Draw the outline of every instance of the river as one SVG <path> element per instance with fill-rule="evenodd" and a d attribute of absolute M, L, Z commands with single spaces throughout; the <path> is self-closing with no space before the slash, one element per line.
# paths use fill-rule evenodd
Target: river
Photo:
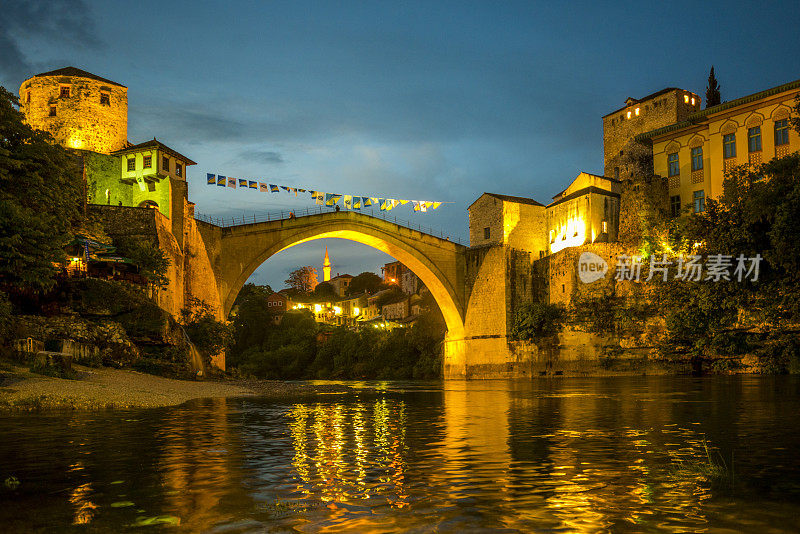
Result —
<path fill-rule="evenodd" d="M 132 532 L 144 527 L 191 532 L 473 532 L 502 530 L 508 532 L 800 532 L 800 380 L 796 377 L 729 376 L 704 378 L 670 377 L 578 378 L 433 383 L 357 382 L 358 394 L 327 394 L 312 400 L 277 402 L 253 398 L 200 400 L 169 409 L 0 415 L 0 483 L 0 531 L 5 532 Z"/>

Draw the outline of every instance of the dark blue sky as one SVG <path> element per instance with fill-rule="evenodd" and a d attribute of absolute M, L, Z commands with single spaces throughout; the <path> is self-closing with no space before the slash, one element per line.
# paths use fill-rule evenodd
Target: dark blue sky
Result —
<path fill-rule="evenodd" d="M 286 196 L 205 187 L 206 171 L 328 191 L 388 197 L 453 201 L 433 213 L 413 214 L 408 207 L 398 208 L 397 216 L 444 229 L 453 236 L 468 236 L 466 207 L 485 190 L 529 197 L 545 202 L 582 171 L 602 173 L 602 115 L 622 106 L 627 96 L 640 97 L 670 85 L 704 94 L 709 67 L 715 65 L 724 101 L 800 78 L 800 4 L 793 2 L 660 2 L 656 3 L 448 2 L 113 2 L 14 0 L 6 3 L 0 23 L 0 84 L 16 92 L 22 80 L 32 74 L 72 64 L 129 86 L 129 139 L 135 143 L 156 137 L 199 163 L 188 170 L 191 197 L 200 213 L 226 216 L 311 205 Z M 253 278 L 280 288 L 291 268 L 308 264 L 320 267 L 324 244 L 314 242 L 285 251 L 266 262 Z M 378 269 L 388 258 L 365 247 L 329 240 L 335 273 Z"/>

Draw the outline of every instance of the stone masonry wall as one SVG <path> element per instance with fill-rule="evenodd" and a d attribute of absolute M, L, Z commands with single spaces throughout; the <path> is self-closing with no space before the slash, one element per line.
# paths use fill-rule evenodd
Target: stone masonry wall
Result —
<path fill-rule="evenodd" d="M 627 106 L 603 118 L 604 176 L 615 177 L 615 167 L 620 169 L 619 179 L 628 178 L 630 171 L 621 160 L 626 146 L 636 135 L 673 124 L 684 120 L 692 113 L 700 110 L 700 97 L 693 93 L 679 89 L 673 89 L 666 92 Z M 689 95 L 689 103 L 684 102 L 684 95 Z M 635 108 L 639 108 L 639 116 L 635 114 Z M 627 111 L 631 111 L 631 119 L 627 117 Z M 695 98 L 695 103 L 691 104 L 691 98 Z"/>
<path fill-rule="evenodd" d="M 499 244 L 503 243 L 504 234 L 503 213 L 503 201 L 490 195 L 484 194 L 468 209 L 469 218 L 470 240 L 470 246 L 480 246 L 492 244 Z M 490 228 L 490 235 L 488 239 L 485 238 L 485 228 Z"/>
<path fill-rule="evenodd" d="M 20 87 L 21 108 L 28 124 L 34 128 L 50 132 L 56 142 L 66 147 L 93 151 L 107 154 L 113 151 L 124 148 L 127 142 L 127 88 L 88 78 L 73 76 L 41 76 L 28 79 Z M 61 86 L 68 86 L 70 91 L 69 97 L 61 97 Z M 101 93 L 109 96 L 108 104 L 101 103 Z M 51 106 L 55 106 L 55 116 L 51 116 Z"/>

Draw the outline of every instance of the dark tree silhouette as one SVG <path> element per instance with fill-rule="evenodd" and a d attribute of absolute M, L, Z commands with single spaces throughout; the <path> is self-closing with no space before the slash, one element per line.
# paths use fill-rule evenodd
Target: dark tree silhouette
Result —
<path fill-rule="evenodd" d="M 721 98 L 720 87 L 715 76 L 714 68 L 712 65 L 708 79 L 708 83 L 706 91 L 706 108 L 715 106 L 721 103 Z"/>

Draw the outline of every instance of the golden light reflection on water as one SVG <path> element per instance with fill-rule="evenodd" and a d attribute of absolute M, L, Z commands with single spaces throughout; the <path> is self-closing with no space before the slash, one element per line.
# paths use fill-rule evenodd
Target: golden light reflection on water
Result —
<path fill-rule="evenodd" d="M 289 426 L 293 447 L 292 465 L 298 480 L 298 491 L 326 502 L 344 502 L 369 499 L 375 495 L 390 496 L 389 504 L 394 507 L 407 506 L 408 492 L 405 482 L 406 465 L 404 456 L 406 419 L 404 402 L 377 399 L 370 402 L 336 404 L 294 405 L 289 414 Z"/>
<path fill-rule="evenodd" d="M 551 381 L 520 383 L 488 382 L 454 383 L 413 395 L 384 387 L 365 394 L 290 405 L 257 401 L 214 400 L 157 412 L 99 418 L 75 415 L 67 431 L 43 424 L 34 428 L 51 439 L 35 441 L 33 432 L 17 429 L 0 446 L 0 453 L 25 466 L 54 451 L 54 458 L 42 469 L 63 474 L 47 498 L 37 491 L 17 492 L 21 503 L 53 510 L 63 525 L 88 525 L 99 531 L 117 531 L 126 526 L 158 521 L 189 532 L 258 530 L 383 532 L 417 530 L 459 531 L 504 528 L 517 531 L 620 532 L 699 531 L 724 517 L 733 531 L 740 521 L 750 531 L 797 531 L 800 508 L 792 503 L 766 511 L 764 503 L 721 492 L 708 472 L 709 458 L 719 458 L 714 446 L 737 441 L 760 444 L 751 453 L 775 446 L 764 454 L 789 458 L 793 442 L 765 430 L 752 434 L 760 421 L 750 413 L 722 412 L 719 401 L 712 406 L 718 411 L 704 420 L 708 405 L 683 401 L 689 395 L 647 387 L 632 395 L 623 385 L 608 389 L 596 381 L 582 387 Z M 727 388 L 713 393 L 719 399 L 737 398 L 737 406 L 756 406 L 765 389 L 748 398 Z M 759 475 L 768 461 L 738 457 L 735 471 Z M 37 475 L 35 470 L 16 472 L 24 490 Z M 779 485 L 800 499 L 800 491 L 781 479 L 768 482 Z M 17 520 L 0 506 L 0 525 Z M 61 437 L 63 448 L 52 451 L 52 442 Z"/>

